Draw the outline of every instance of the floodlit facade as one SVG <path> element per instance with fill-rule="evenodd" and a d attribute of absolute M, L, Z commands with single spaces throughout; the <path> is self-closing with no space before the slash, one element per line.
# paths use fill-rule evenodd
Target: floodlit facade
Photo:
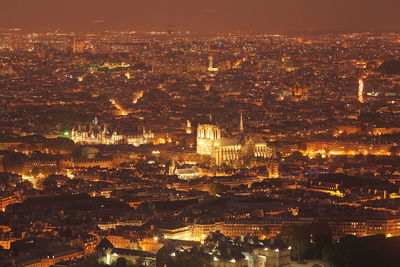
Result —
<path fill-rule="evenodd" d="M 226 165 L 230 166 L 235 165 L 242 165 L 247 158 L 253 158 L 257 157 L 266 158 L 270 158 L 274 157 L 274 152 L 272 148 L 270 148 L 264 139 L 258 136 L 248 135 L 243 133 L 242 118 L 241 121 L 240 134 L 238 135 L 227 137 L 222 137 L 221 128 L 215 125 L 207 124 L 199 124 L 197 130 L 197 153 L 201 155 L 208 156 L 212 158 L 217 166 Z"/>
<path fill-rule="evenodd" d="M 93 122 L 87 125 L 82 125 L 80 124 L 73 128 L 71 132 L 71 138 L 75 143 L 84 144 L 108 144 L 106 145 L 115 144 L 123 144 L 121 143 L 130 144 L 136 146 L 141 146 L 139 145 L 150 143 L 154 140 L 154 135 L 151 131 L 147 132 L 144 129 L 141 134 L 133 135 L 125 135 L 117 133 L 116 131 L 110 132 L 106 124 L 99 124 L 96 117 Z"/>

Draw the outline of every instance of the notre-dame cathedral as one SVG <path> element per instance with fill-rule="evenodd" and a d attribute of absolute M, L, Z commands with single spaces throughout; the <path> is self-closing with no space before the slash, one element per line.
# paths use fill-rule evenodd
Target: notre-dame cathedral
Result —
<path fill-rule="evenodd" d="M 246 134 L 244 132 L 242 115 L 240 121 L 240 133 L 232 136 L 222 136 L 222 132 L 220 126 L 209 124 L 199 124 L 197 130 L 197 153 L 201 155 L 206 155 L 212 158 L 217 166 L 225 165 L 230 166 L 237 166 L 242 165 L 246 158 L 264 158 L 266 159 L 275 157 L 273 149 L 269 147 L 266 141 L 262 137 Z"/>

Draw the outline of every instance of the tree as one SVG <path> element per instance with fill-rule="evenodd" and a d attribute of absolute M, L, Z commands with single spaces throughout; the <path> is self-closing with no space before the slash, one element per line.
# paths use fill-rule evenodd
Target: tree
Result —
<path fill-rule="evenodd" d="M 34 167 L 30 172 L 30 174 L 34 177 L 38 176 L 40 173 L 40 169 L 38 167 Z"/>
<path fill-rule="evenodd" d="M 171 164 L 171 159 L 167 158 L 168 157 L 159 156 L 157 159 L 157 163 L 162 165 L 166 165 L 166 166 Z"/>
<path fill-rule="evenodd" d="M 211 194 L 220 194 L 224 192 L 225 192 L 226 188 L 227 187 L 220 183 L 216 183 L 214 182 L 209 184 L 209 190 Z"/>
<path fill-rule="evenodd" d="M 24 192 L 24 193 L 29 191 L 33 189 L 34 188 L 32 183 L 28 181 L 23 181 L 21 182 L 16 185 L 17 189 L 18 189 Z"/>
<path fill-rule="evenodd" d="M 313 246 L 311 253 L 313 258 L 320 259 L 321 259 L 322 255 L 322 252 L 325 247 L 331 245 L 332 243 L 332 235 L 331 230 L 329 226 L 326 222 L 316 222 L 309 227 L 312 237 L 311 239 Z"/>
<path fill-rule="evenodd" d="M 126 259 L 122 257 L 118 258 L 115 264 L 115 267 L 128 267 L 128 263 Z"/>
<path fill-rule="evenodd" d="M 389 150 L 392 156 L 396 156 L 397 155 L 400 153 L 400 146 L 391 146 Z"/>
<path fill-rule="evenodd" d="M 10 172 L 17 173 L 21 174 L 23 170 L 24 163 L 27 157 L 24 154 L 15 152 L 11 152 L 7 151 L 8 152 L 4 155 L 3 162 L 3 167 L 5 171 Z"/>
<path fill-rule="evenodd" d="M 78 264 L 73 266 L 78 267 L 108 267 L 110 266 L 102 263 L 99 263 L 98 260 L 94 259 L 87 259 L 89 260 L 84 260 Z"/>
<path fill-rule="evenodd" d="M 288 243 L 292 248 L 292 253 L 295 254 L 296 259 L 300 262 L 304 262 L 304 254 L 306 250 L 311 248 L 311 236 L 308 225 L 291 225 L 289 226 L 283 230 L 284 236 L 285 234 L 288 238 Z"/>
<path fill-rule="evenodd" d="M 66 150 L 71 151 L 74 149 L 75 145 L 74 141 L 71 140 L 67 138 L 59 138 L 61 137 L 54 139 L 47 139 L 45 145 L 45 147 L 49 149 L 50 150 Z"/>
<path fill-rule="evenodd" d="M 302 262 L 306 256 L 308 258 L 313 258 L 320 259 L 322 256 L 324 248 L 332 244 L 332 238 L 331 231 L 328 224 L 325 222 L 317 222 L 312 224 L 306 225 L 292 225 L 287 227 L 283 230 L 283 234 L 288 237 L 288 242 L 292 247 L 292 252 L 298 261 Z"/>
<path fill-rule="evenodd" d="M 324 162 L 324 160 L 321 154 L 319 153 L 318 153 L 315 158 L 316 160 L 319 164 L 323 164 Z"/>
<path fill-rule="evenodd" d="M 400 245 L 400 238 L 396 237 L 386 238 L 385 235 L 379 235 L 360 237 L 349 235 L 341 238 L 338 243 L 325 247 L 323 251 L 323 260 L 327 261 L 336 266 L 347 266 L 352 267 L 361 266 L 365 267 L 382 266 L 398 266 L 400 261 L 400 254 L 397 252 Z"/>
<path fill-rule="evenodd" d="M 48 176 L 50 177 L 45 178 L 42 183 L 43 188 L 46 190 L 54 188 L 57 186 L 57 183 L 55 179 L 53 178 L 55 177 Z"/>
<path fill-rule="evenodd" d="M 297 151 L 296 151 L 292 153 L 292 154 L 285 158 L 285 162 L 286 161 L 290 163 L 302 162 L 306 162 L 308 161 L 308 157 L 304 156 L 301 152 Z"/>

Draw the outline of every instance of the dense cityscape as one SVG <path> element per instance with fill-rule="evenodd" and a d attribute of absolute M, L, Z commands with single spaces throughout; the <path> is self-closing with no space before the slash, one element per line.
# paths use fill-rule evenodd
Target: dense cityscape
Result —
<path fill-rule="evenodd" d="M 320 32 L 288 34 L 204 34 L 182 31 L 169 26 L 159 31 L 108 31 L 93 33 L 79 33 L 63 31 L 33 32 L 16 29 L 0 29 L 0 266 L 25 267 L 71 266 L 211 266 L 215 267 L 354 266 L 400 266 L 400 256 L 400 34 L 375 32 L 341 33 Z"/>

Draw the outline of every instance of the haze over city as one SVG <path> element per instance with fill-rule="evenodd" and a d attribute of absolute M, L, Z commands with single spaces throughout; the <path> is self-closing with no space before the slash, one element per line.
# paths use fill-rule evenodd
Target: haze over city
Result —
<path fill-rule="evenodd" d="M 0 5 L 0 24 L 4 27 L 15 27 L 36 30 L 61 29 L 79 31 L 90 31 L 123 29 L 146 30 L 160 30 L 166 25 L 171 24 L 182 30 L 188 30 L 198 32 L 241 32 L 248 33 L 308 31 L 360 31 L 399 30 L 400 19 L 397 12 L 400 8 L 400 1 L 392 0 L 249 0 L 212 0 L 198 1 L 176 0 L 150 0 L 146 1 L 136 0 L 71 0 L 67 1 L 57 0 L 1 0 Z"/>

